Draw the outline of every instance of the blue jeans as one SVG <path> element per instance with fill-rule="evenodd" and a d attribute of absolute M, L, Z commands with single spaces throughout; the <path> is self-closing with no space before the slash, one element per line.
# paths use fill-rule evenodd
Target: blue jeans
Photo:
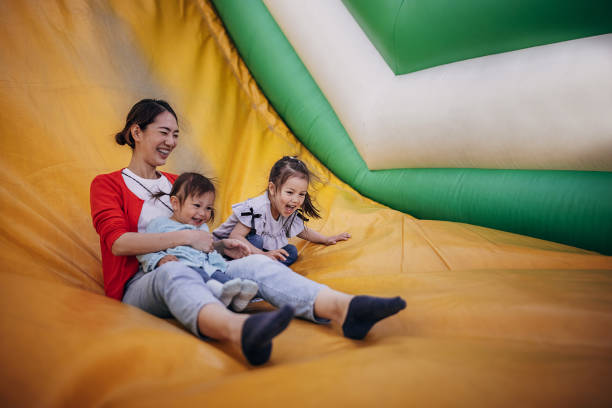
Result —
<path fill-rule="evenodd" d="M 281 248 L 287 251 L 288 255 L 284 261 L 278 261 L 285 265 L 289 266 L 297 260 L 298 256 L 298 252 L 296 246 L 289 244 Z M 263 238 L 259 235 L 253 233 L 249 233 L 246 238 L 252 245 L 261 250 L 266 251 L 263 247 Z"/>
<path fill-rule="evenodd" d="M 161 318 L 173 317 L 197 336 L 201 336 L 197 324 L 197 317 L 202 307 L 211 303 L 222 304 L 211 292 L 197 271 L 179 262 L 168 262 L 148 273 L 139 270 L 127 283 L 122 301 Z M 282 264 L 263 255 L 252 255 L 229 262 L 225 273 L 232 278 L 250 279 L 259 285 L 259 292 L 264 299 L 278 308 L 286 304 L 294 308 L 296 316 L 316 322 L 328 322 L 324 319 L 316 318 L 314 314 L 314 303 L 319 292 L 328 286 L 310 280 L 294 272 Z"/>

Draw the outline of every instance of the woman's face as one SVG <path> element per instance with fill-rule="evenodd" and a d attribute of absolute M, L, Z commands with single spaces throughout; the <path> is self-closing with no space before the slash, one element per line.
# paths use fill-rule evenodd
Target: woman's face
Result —
<path fill-rule="evenodd" d="M 171 152 L 176 146 L 179 133 L 177 121 L 171 113 L 164 111 L 155 117 L 154 121 L 148 125 L 145 129 L 141 129 L 135 124 L 132 130 L 135 143 L 135 152 L 150 166 L 155 167 L 164 165 Z"/>

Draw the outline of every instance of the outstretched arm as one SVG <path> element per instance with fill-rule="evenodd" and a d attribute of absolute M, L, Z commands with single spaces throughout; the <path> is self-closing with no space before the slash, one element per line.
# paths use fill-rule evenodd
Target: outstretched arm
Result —
<path fill-rule="evenodd" d="M 352 236 L 346 232 L 331 236 L 327 236 L 320 233 L 311 229 L 306 228 L 297 236 L 303 239 L 314 243 L 328 245 L 334 245 L 339 241 L 343 241 L 347 240 Z"/>

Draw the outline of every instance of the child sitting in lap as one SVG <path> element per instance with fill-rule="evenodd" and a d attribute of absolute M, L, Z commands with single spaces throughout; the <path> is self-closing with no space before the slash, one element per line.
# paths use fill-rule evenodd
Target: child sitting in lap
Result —
<path fill-rule="evenodd" d="M 206 253 L 188 246 L 178 246 L 166 250 L 137 256 L 145 273 L 150 272 L 167 262 L 176 261 L 181 262 L 195 270 L 200 274 L 212 292 L 225 306 L 229 306 L 236 311 L 243 311 L 258 291 L 258 285 L 250 280 L 236 278 L 232 279 L 224 273 L 227 268 L 227 261 L 216 251 Z M 170 218 L 164 217 L 159 217 L 150 222 L 146 229 L 146 233 L 156 233 L 174 231 L 186 229 L 197 229 L 208 231 L 207 222 L 214 220 L 214 212 L 213 205 L 215 197 L 215 188 L 211 181 L 203 175 L 196 173 L 183 173 L 176 180 L 170 193 L 170 202 L 174 213 Z"/>

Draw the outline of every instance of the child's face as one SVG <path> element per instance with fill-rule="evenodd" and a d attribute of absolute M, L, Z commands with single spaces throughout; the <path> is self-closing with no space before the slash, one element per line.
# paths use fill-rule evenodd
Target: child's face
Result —
<path fill-rule="evenodd" d="M 170 198 L 174 213 L 172 219 L 180 223 L 193 225 L 199 227 L 203 224 L 208 222 L 211 218 L 213 209 L 213 205 L 215 196 L 213 192 L 207 192 L 198 196 L 188 196 L 181 205 L 177 197 L 173 196 Z"/>
<path fill-rule="evenodd" d="M 273 217 L 277 218 L 279 214 L 285 217 L 287 217 L 301 207 L 305 199 L 306 193 L 307 193 L 308 183 L 307 179 L 299 176 L 292 176 L 278 189 L 271 181 L 269 185 L 270 194 L 271 210 Z"/>

